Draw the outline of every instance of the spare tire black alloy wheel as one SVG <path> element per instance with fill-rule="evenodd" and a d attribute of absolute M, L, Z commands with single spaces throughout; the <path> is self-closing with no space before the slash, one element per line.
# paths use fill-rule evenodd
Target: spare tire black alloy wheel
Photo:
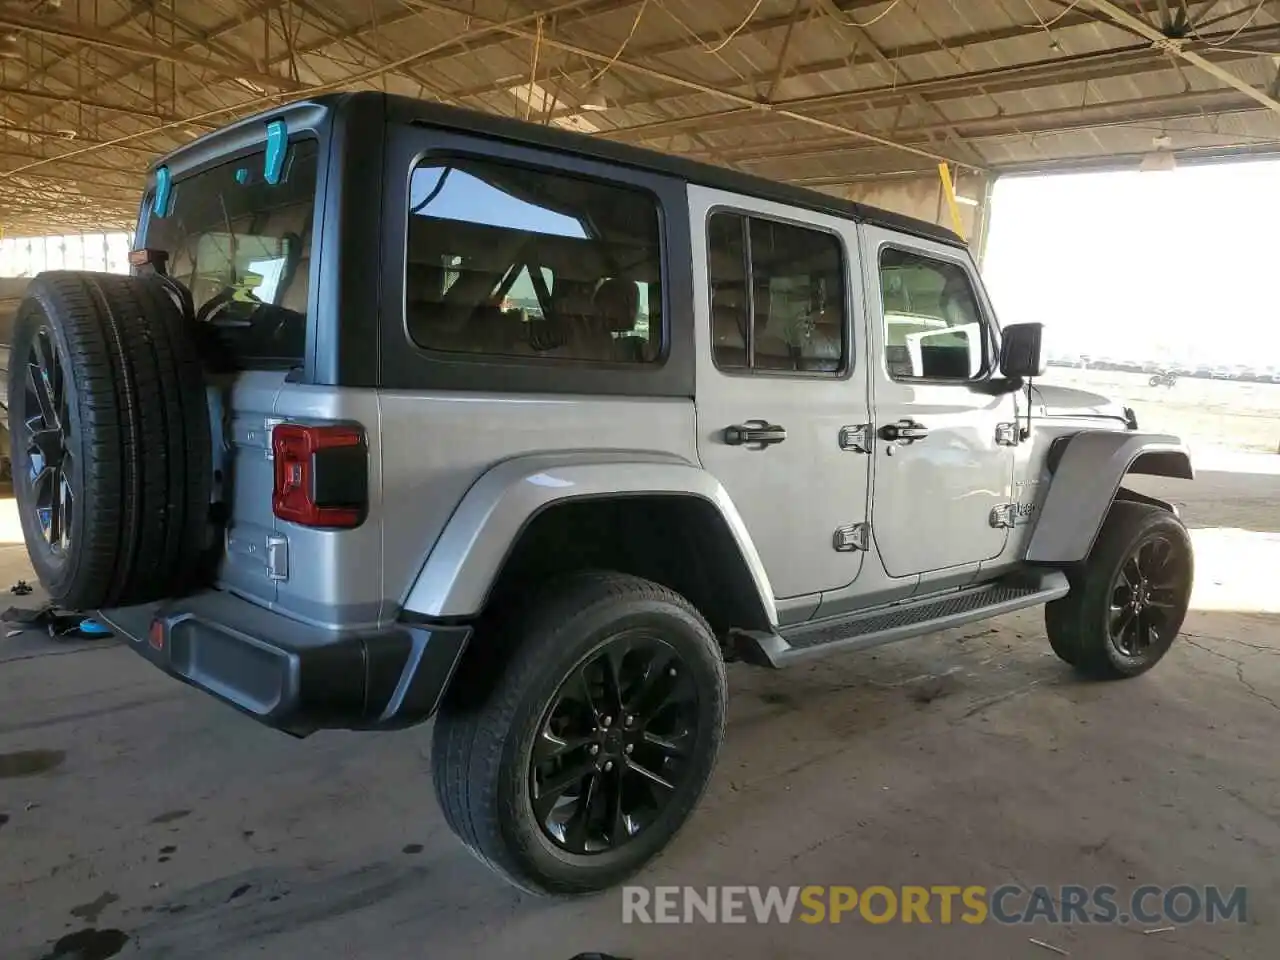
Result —
<path fill-rule="evenodd" d="M 33 339 L 20 375 L 22 379 L 18 420 L 19 442 L 23 443 L 29 466 L 23 481 L 30 487 L 29 509 L 32 521 L 55 556 L 64 556 L 71 544 L 76 496 L 75 490 L 72 424 L 68 409 L 66 384 L 69 377 L 51 331 L 42 325 Z"/>
<path fill-rule="evenodd" d="M 640 630 L 616 634 L 586 657 L 569 675 L 554 696 L 540 726 L 530 765 L 530 796 L 534 814 L 546 835 L 558 846 L 573 854 L 603 853 L 628 843 L 658 818 L 689 775 L 688 758 L 698 732 L 697 692 L 678 653 L 655 633 Z"/>
<path fill-rule="evenodd" d="M 208 535 L 212 452 L 204 376 L 187 320 L 160 279 L 67 271 L 42 273 L 31 281 L 15 319 L 8 395 L 15 496 L 31 563 L 53 603 L 71 609 L 91 609 L 147 602 L 179 594 L 198 584 Z"/>

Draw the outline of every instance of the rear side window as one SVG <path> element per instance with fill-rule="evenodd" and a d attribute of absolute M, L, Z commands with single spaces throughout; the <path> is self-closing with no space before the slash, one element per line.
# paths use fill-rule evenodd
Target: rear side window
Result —
<path fill-rule="evenodd" d="M 891 247 L 881 251 L 880 273 L 885 323 L 886 368 L 891 377 L 898 380 L 922 379 L 966 382 L 981 377 L 988 367 L 990 336 L 967 271 L 958 264 Z"/>
<path fill-rule="evenodd" d="M 844 368 L 846 359 L 844 266 L 840 241 L 829 233 L 766 219 L 718 211 L 708 221 L 708 252 L 714 362 L 725 370 L 778 371 L 836 374 Z"/>
<path fill-rule="evenodd" d="M 145 246 L 169 252 L 169 272 L 191 290 L 199 322 L 205 323 L 231 364 L 239 369 L 294 367 L 303 363 L 307 321 L 311 240 L 316 197 L 318 143 L 308 138 L 290 144 L 278 183 L 266 182 L 264 150 L 177 180 L 165 216 L 149 213 Z"/>
<path fill-rule="evenodd" d="M 480 159 L 453 158 L 425 160 L 414 169 L 410 188 L 404 315 L 409 336 L 422 348 L 450 353 L 603 363 L 651 363 L 662 357 L 662 287 L 659 212 L 655 200 L 645 192 L 602 181 Z"/>

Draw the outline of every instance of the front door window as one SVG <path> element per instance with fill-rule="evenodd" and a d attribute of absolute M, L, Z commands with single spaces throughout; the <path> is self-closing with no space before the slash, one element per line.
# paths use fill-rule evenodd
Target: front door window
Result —
<path fill-rule="evenodd" d="M 894 380 L 973 381 L 987 374 L 991 363 L 990 340 L 968 272 L 958 264 L 887 246 L 880 255 L 880 270 L 885 326 L 885 360 L 888 373 Z"/>

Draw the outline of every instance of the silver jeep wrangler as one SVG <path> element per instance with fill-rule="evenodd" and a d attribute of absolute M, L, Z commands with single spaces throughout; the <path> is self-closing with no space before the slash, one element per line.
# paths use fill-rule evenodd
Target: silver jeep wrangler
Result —
<path fill-rule="evenodd" d="M 1179 633 L 1193 581 L 1190 539 L 1171 506 L 1124 488 L 1129 472 L 1192 478 L 1188 452 L 1175 437 L 1141 433 L 1132 412 L 1094 395 L 1031 383 L 1043 370 L 1038 324 L 999 327 L 966 246 L 947 230 L 838 199 L 538 126 L 363 91 L 297 103 L 230 125 L 161 160 L 149 174 L 131 277 L 48 272 L 32 282 L 16 321 L 9 400 L 16 493 L 31 561 L 54 601 L 100 614 L 154 665 L 266 724 L 300 736 L 322 728 L 385 729 L 434 719 L 432 773 L 447 821 L 472 851 L 521 887 L 565 894 L 618 883 L 659 852 L 688 817 L 708 782 L 725 727 L 726 659 L 776 667 L 829 652 L 864 648 L 1044 603 L 1052 650 L 1088 676 L 1131 677 L 1155 665 Z"/>

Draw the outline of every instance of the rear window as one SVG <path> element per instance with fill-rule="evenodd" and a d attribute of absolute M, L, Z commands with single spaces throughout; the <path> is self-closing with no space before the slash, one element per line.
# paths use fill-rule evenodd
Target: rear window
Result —
<path fill-rule="evenodd" d="M 656 201 L 647 193 L 613 183 L 485 160 L 453 158 L 423 161 L 413 172 L 410 192 L 405 303 L 407 332 L 418 345 L 434 351 L 599 363 L 652 363 L 662 356 L 660 225 Z"/>
<path fill-rule="evenodd" d="M 190 287 L 198 319 L 232 365 L 242 369 L 291 367 L 302 365 L 306 338 L 311 240 L 317 181 L 317 142 L 307 139 L 290 144 L 281 177 L 274 185 L 265 180 L 265 149 L 175 181 L 166 215 L 149 214 L 145 246 L 168 251 L 170 274 Z"/>

